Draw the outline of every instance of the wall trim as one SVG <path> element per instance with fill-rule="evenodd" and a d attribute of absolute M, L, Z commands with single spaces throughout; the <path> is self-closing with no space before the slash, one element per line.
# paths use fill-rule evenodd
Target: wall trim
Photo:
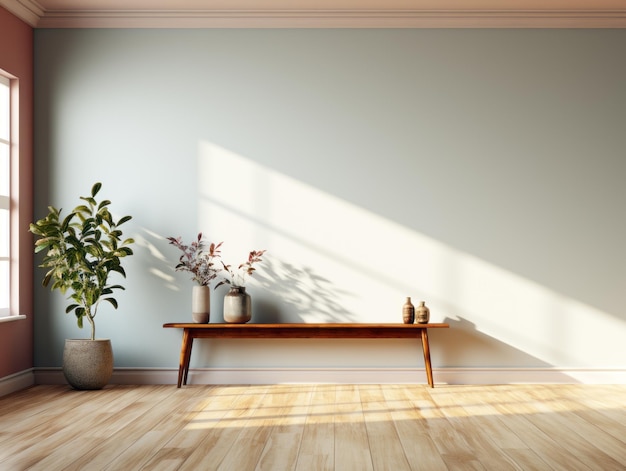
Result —
<path fill-rule="evenodd" d="M 367 10 L 351 11 L 321 10 L 301 11 L 293 10 L 271 11 L 130 11 L 82 12 L 77 11 L 47 12 L 40 20 L 37 26 L 41 28 L 621 28 L 626 27 L 626 10 L 608 11 L 475 11 Z"/>
<path fill-rule="evenodd" d="M 356 11 L 336 10 L 282 10 L 276 11 L 250 10 L 236 11 L 232 10 L 170 11 L 119 11 L 111 10 L 106 12 L 60 11 L 46 12 L 36 25 L 41 28 L 617 28 L 626 27 L 626 10 L 604 11 L 515 11 L 495 10 L 483 11 L 463 10 L 449 11 L 427 10 L 360 10 Z"/>
<path fill-rule="evenodd" d="M 29 369 L 4 377 L 0 378 L 0 397 L 31 387 L 35 384 L 35 378 L 33 369 Z"/>
<path fill-rule="evenodd" d="M 27 316 L 23 315 L 11 315 L 7 316 L 4 316 L 0 317 L 0 323 L 15 322 L 13 321 L 23 320 L 27 319 Z"/>
<path fill-rule="evenodd" d="M 437 9 L 427 8 L 421 9 L 384 8 L 382 1 L 381 8 L 365 9 L 313 9 L 309 8 L 291 9 L 282 9 L 270 4 L 253 9 L 235 3 L 233 9 L 170 9 L 166 10 L 144 9 L 128 9 L 46 9 L 35 0 L 0 0 L 0 5 L 30 25 L 37 28 L 622 28 L 626 27 L 626 10 L 601 8 L 595 9 L 571 9 L 566 7 L 554 9 L 505 9 L 473 8 L 471 2 L 462 9 L 452 7 Z"/>
<path fill-rule="evenodd" d="M 32 0 L 0 0 L 0 7 L 4 7 L 8 11 L 31 26 L 35 27 L 41 19 L 45 13 L 43 8 L 39 4 Z"/>
<path fill-rule="evenodd" d="M 427 384 L 425 370 L 410 368 L 307 368 L 303 369 L 291 368 L 196 368 L 189 371 L 189 384 L 276 384 L 287 383 L 386 384 Z M 626 384 L 626 369 L 563 368 L 433 368 L 435 385 L 450 384 L 478 385 L 493 384 Z M 115 368 L 111 384 L 176 384 L 178 372 L 176 368 Z M 35 368 L 34 372 L 35 384 L 66 384 L 61 368 Z"/>

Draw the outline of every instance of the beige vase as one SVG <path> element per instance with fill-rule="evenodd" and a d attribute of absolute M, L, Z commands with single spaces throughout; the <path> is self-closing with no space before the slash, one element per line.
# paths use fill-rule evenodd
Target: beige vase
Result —
<path fill-rule="evenodd" d="M 415 310 L 410 297 L 406 297 L 406 301 L 402 308 L 403 320 L 404 324 L 413 324 L 415 319 Z"/>
<path fill-rule="evenodd" d="M 194 323 L 208 323 L 210 319 L 210 287 L 208 286 L 194 285 L 192 289 L 192 318 Z"/>
<path fill-rule="evenodd" d="M 430 309 L 426 306 L 424 301 L 420 301 L 419 306 L 415 310 L 415 322 L 421 324 L 427 324 L 430 319 Z"/>
<path fill-rule="evenodd" d="M 231 286 L 229 292 L 225 295 L 224 302 L 224 309 L 223 313 L 225 322 L 230 323 L 246 323 L 251 320 L 251 300 L 250 295 L 246 293 L 246 287 Z"/>
<path fill-rule="evenodd" d="M 109 339 L 98 339 L 94 340 L 86 339 L 66 339 L 63 357 L 63 372 L 67 381 L 73 388 L 81 390 L 92 390 L 101 389 L 108 384 L 113 372 L 113 353 L 111 343 Z"/>

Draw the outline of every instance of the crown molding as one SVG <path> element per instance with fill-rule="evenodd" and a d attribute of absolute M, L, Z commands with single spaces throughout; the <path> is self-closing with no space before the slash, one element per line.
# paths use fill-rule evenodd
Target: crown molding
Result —
<path fill-rule="evenodd" d="M 253 9 L 241 8 L 228 10 L 220 9 L 92 9 L 46 9 L 34 0 L 0 0 L 0 5 L 30 25 L 36 28 L 626 28 L 626 9 L 540 9 L 497 10 L 493 9 L 463 9 L 449 8 L 444 10 L 426 9 L 286 9 Z"/>
<path fill-rule="evenodd" d="M 31 26 L 36 27 L 43 17 L 45 13 L 44 9 L 36 1 L 30 0 L 0 0 L 0 7 L 2 7 L 17 17 Z"/>
<path fill-rule="evenodd" d="M 460 11 L 386 10 L 363 10 L 357 11 L 335 10 L 290 10 L 270 11 L 258 10 L 236 11 L 231 10 L 211 11 L 113 11 L 80 11 L 48 12 L 39 20 L 38 27 L 45 28 L 622 28 L 626 27 L 626 11 L 480 11 L 466 10 Z"/>

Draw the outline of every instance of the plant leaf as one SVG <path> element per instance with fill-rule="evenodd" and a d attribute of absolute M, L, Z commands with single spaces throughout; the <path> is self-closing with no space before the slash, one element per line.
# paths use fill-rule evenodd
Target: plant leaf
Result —
<path fill-rule="evenodd" d="M 118 304 L 116 300 L 113 298 L 104 298 L 104 301 L 107 301 L 112 304 L 115 309 L 119 308 L 118 307 Z"/>
<path fill-rule="evenodd" d="M 102 186 L 102 184 L 101 182 L 97 182 L 92 186 L 91 193 L 92 197 L 95 197 L 100 190 Z"/>

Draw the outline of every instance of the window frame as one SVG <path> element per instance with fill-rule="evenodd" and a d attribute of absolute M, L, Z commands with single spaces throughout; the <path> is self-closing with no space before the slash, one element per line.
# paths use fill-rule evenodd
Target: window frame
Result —
<path fill-rule="evenodd" d="M 2 293 L 2 304 L 0 304 L 0 318 L 11 316 L 11 216 L 10 208 L 11 204 L 11 101 L 11 82 L 9 78 L 0 73 L 0 93 L 5 94 L 5 88 L 7 98 L 6 103 L 7 109 L 4 108 L 5 101 L 0 99 L 0 124 L 6 124 L 6 135 L 3 133 L 4 129 L 0 129 L 0 156 L 5 157 L 0 162 L 2 166 L 1 172 L 5 175 L 0 178 L 7 181 L 0 184 L 0 207 L 1 217 L 6 217 L 6 227 L 0 226 L 3 233 L 0 236 L 2 238 L 0 256 L 0 284 L 0 293 Z M 4 299 L 6 294 L 8 299 Z M 6 252 L 4 249 L 6 243 Z"/>
<path fill-rule="evenodd" d="M 18 312 L 19 274 L 17 249 L 19 245 L 15 238 L 19 236 L 17 232 L 18 222 L 17 199 L 17 180 L 16 172 L 18 165 L 19 148 L 17 148 L 19 115 L 18 98 L 19 83 L 17 78 L 0 69 L 0 86 L 8 86 L 8 141 L 1 138 L 0 145 L 6 145 L 8 149 L 8 158 L 6 162 L 6 168 L 8 180 L 8 195 L 0 195 L 0 211 L 8 210 L 8 227 L 2 236 L 8 238 L 8 257 L 3 255 L 3 262 L 8 262 L 8 307 L 0 306 L 0 323 L 27 318 Z"/>

